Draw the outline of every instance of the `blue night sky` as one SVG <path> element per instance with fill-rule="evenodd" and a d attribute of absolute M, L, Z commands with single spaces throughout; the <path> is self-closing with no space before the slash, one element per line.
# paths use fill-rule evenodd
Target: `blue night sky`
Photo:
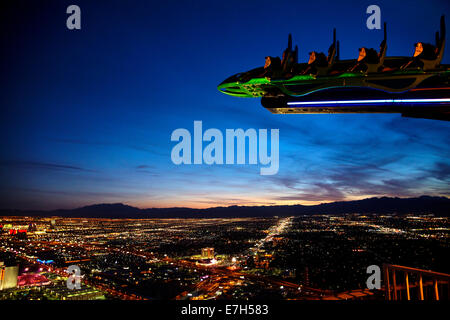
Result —
<path fill-rule="evenodd" d="M 450 26 L 450 2 L 427 0 L 397 1 L 190 1 L 54 1 L 14 1 L 14 7 L 0 9 L 2 52 L 1 67 L 0 116 L 0 208 L 35 209 L 69 208 L 98 203 L 120 202 L 139 207 L 166 207 L 175 206 L 206 207 L 224 205 L 305 204 L 379 196 L 450 195 L 450 122 L 403 118 L 399 115 L 273 115 L 262 107 L 259 100 L 230 97 L 217 91 L 216 86 L 230 75 L 264 65 L 264 56 L 281 56 L 290 32 L 299 48 L 299 60 L 307 61 L 309 51 L 316 50 L 326 52 L 331 42 L 332 28 L 336 26 L 342 59 L 356 58 L 360 46 L 379 48 L 383 31 L 366 29 L 366 7 L 374 3 L 381 7 L 382 21 L 388 23 L 388 55 L 412 55 L 415 41 L 434 42 L 434 33 L 438 30 L 440 15 L 445 13 Z M 249 128 L 278 128 L 280 132 L 280 169 L 276 176 L 260 176 L 260 165 L 174 165 L 169 154 L 176 143 L 170 141 L 172 130 L 185 128 L 193 132 L 193 120 L 202 120 L 204 129 Z M 66 7 L 75 3 L 81 7 L 81 30 L 71 31 L 66 28 Z M 450 50 L 447 44 L 443 62 L 450 63 Z"/>

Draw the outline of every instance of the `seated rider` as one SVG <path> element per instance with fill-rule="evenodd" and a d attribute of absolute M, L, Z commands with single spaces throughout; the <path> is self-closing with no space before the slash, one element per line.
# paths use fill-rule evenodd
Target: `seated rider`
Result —
<path fill-rule="evenodd" d="M 406 63 L 400 67 L 401 69 L 414 68 L 423 68 L 424 64 L 421 60 L 422 59 L 428 60 L 432 60 L 436 59 L 437 56 L 436 51 L 436 47 L 430 44 L 419 42 L 415 44 L 415 51 L 413 57 Z"/>
<path fill-rule="evenodd" d="M 375 64 L 379 62 L 379 57 L 377 52 L 375 49 L 362 47 L 363 48 L 359 48 L 359 55 L 357 60 L 354 66 L 353 66 L 348 69 L 348 72 L 366 72 L 368 68 L 367 64 Z"/>
<path fill-rule="evenodd" d="M 301 74 L 317 74 L 317 67 L 324 67 L 328 66 L 327 58 L 324 53 L 320 53 L 313 51 L 314 52 L 310 52 L 310 57 L 308 63 L 308 65 L 305 70 L 302 71 Z"/>
<path fill-rule="evenodd" d="M 265 59 L 264 71 L 262 75 L 262 77 L 273 78 L 271 77 L 277 76 L 280 74 L 281 70 L 281 62 L 279 58 L 278 57 L 274 57 L 266 56 Z"/>

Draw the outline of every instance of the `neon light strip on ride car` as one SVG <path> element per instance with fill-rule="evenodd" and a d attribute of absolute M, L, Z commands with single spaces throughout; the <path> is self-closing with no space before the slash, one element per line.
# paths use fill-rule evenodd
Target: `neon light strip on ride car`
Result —
<path fill-rule="evenodd" d="M 324 101 L 292 102 L 288 102 L 287 105 L 318 105 L 341 104 L 365 104 L 382 103 L 380 104 L 389 103 L 433 103 L 450 102 L 450 98 L 438 98 L 434 99 L 392 99 L 370 100 L 345 100 L 341 101 L 337 100 L 333 101 Z"/>

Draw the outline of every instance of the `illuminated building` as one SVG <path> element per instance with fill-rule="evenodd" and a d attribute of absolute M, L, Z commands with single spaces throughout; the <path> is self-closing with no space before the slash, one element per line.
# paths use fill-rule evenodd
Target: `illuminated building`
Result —
<path fill-rule="evenodd" d="M 18 277 L 17 283 L 19 287 L 24 287 L 41 286 L 48 285 L 52 282 L 43 275 L 39 274 L 24 274 L 19 276 Z"/>
<path fill-rule="evenodd" d="M 202 248 L 202 252 L 201 255 L 202 259 L 213 259 L 214 257 L 214 248 L 210 247 L 211 248 Z"/>
<path fill-rule="evenodd" d="M 48 288 L 48 292 L 53 296 L 61 300 L 88 300 L 105 299 L 104 294 L 100 291 L 92 287 L 84 286 L 80 289 L 74 290 L 69 289 L 63 285 L 64 286 L 50 287 Z"/>
<path fill-rule="evenodd" d="M 310 285 L 309 276 L 309 271 L 307 265 L 304 270 L 303 280 L 305 285 L 308 286 Z"/>
<path fill-rule="evenodd" d="M 17 287 L 17 283 L 19 267 L 17 266 L 4 266 L 4 262 L 0 262 L 0 290 L 8 289 Z"/>

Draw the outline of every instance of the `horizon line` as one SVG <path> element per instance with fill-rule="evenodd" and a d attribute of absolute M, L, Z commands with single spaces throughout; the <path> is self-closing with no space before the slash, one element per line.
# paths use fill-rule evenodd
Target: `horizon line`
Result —
<path fill-rule="evenodd" d="M 297 206 L 310 207 L 319 206 L 325 204 L 344 202 L 350 202 L 361 201 L 371 199 L 380 199 L 384 198 L 395 199 L 415 199 L 424 197 L 435 198 L 444 198 L 450 201 L 450 198 L 446 196 L 432 196 L 424 194 L 422 195 L 409 197 L 387 196 L 383 196 L 377 197 L 377 196 L 351 200 L 334 200 L 321 202 L 317 204 L 302 204 L 298 203 L 294 204 L 277 204 L 269 205 L 265 204 L 257 205 L 236 205 L 236 204 L 225 206 L 227 205 L 221 205 L 202 208 L 184 207 L 180 206 L 168 207 L 144 207 L 146 208 L 131 205 L 123 202 L 117 202 L 101 203 L 87 204 L 82 206 L 65 209 L 60 208 L 56 209 L 20 209 L 4 208 L 0 208 L 0 212 L 7 211 L 17 211 L 22 212 L 33 211 L 42 212 L 63 211 L 67 211 L 81 209 L 89 207 L 104 205 L 121 205 L 133 208 L 140 210 L 148 210 L 171 209 L 205 210 L 218 208 L 245 207 L 249 208 L 254 207 L 284 207 Z"/>

